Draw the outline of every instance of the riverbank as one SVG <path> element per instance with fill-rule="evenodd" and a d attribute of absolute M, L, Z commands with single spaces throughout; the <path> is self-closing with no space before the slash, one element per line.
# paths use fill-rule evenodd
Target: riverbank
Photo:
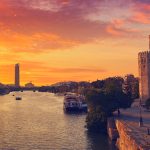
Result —
<path fill-rule="evenodd" d="M 140 111 L 138 106 L 136 105 L 135 105 L 130 108 L 125 110 L 121 110 L 121 115 L 119 116 L 118 117 L 116 113 L 114 119 L 115 119 L 115 123 L 114 121 L 115 126 L 111 126 L 108 131 L 109 136 L 115 138 L 113 139 L 117 139 L 116 145 L 118 146 L 119 150 L 132 150 L 136 149 L 143 150 L 150 150 L 150 135 L 148 135 L 148 129 L 150 129 L 150 112 L 146 111 L 143 107 L 141 111 L 141 112 L 143 120 L 143 126 L 140 127 L 139 125 Z M 110 121 L 112 122 L 111 118 Z M 111 122 L 110 124 L 112 124 Z"/>

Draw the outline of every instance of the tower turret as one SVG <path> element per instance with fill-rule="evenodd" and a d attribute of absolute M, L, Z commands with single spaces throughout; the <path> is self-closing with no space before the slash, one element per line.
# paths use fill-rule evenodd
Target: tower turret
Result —
<path fill-rule="evenodd" d="M 150 34 L 149 37 L 149 51 L 139 52 L 138 55 L 138 59 L 139 75 L 139 87 L 140 97 L 142 101 L 144 101 L 149 98 L 150 98 Z"/>

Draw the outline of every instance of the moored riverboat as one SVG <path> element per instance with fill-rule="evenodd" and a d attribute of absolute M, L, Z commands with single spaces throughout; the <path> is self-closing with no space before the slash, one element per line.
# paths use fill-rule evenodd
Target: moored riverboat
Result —
<path fill-rule="evenodd" d="M 22 98 L 20 97 L 16 97 L 16 100 L 22 100 Z"/>
<path fill-rule="evenodd" d="M 64 108 L 65 112 L 78 112 L 85 111 L 86 113 L 87 109 L 87 105 L 85 101 L 85 97 L 81 95 L 79 95 L 72 93 L 67 93 L 66 95 L 65 93 L 64 102 Z"/>

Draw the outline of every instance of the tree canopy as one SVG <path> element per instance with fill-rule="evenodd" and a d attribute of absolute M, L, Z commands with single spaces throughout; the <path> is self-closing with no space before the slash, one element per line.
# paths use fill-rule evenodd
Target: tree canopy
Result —
<path fill-rule="evenodd" d="M 113 89 L 106 90 L 108 89 L 104 90 L 96 89 L 92 89 L 87 92 L 86 97 L 89 108 L 90 111 L 91 109 L 91 111 L 95 109 L 100 106 L 102 111 L 104 111 L 107 115 L 108 116 L 112 115 L 112 113 L 116 110 L 120 108 L 127 108 L 131 106 L 132 102 L 131 96 L 127 95 L 121 91 L 116 90 L 112 88 Z"/>
<path fill-rule="evenodd" d="M 98 128 L 100 131 L 102 127 L 103 130 L 107 128 L 106 127 L 107 117 L 112 116 L 114 111 L 118 110 L 120 108 L 126 108 L 130 107 L 133 101 L 130 94 L 127 94 L 123 93 L 122 88 L 122 82 L 123 82 L 122 78 L 116 77 L 112 78 L 109 78 L 105 80 L 104 80 L 102 88 L 92 88 L 87 90 L 86 93 L 86 97 L 89 111 L 86 120 L 87 124 L 87 128 L 90 130 L 96 130 L 97 132 Z"/>

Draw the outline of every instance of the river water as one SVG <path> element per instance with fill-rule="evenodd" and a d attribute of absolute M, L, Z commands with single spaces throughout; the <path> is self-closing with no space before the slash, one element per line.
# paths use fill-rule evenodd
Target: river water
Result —
<path fill-rule="evenodd" d="M 65 114 L 63 111 L 63 97 L 59 96 L 54 96 L 56 95 L 50 93 L 30 92 L 18 92 L 16 93 L 11 93 L 8 95 L 0 96 L 0 150 L 115 150 L 114 146 L 109 142 L 108 138 L 103 135 L 95 134 L 88 133 L 86 129 L 84 128 L 85 124 L 85 120 L 86 114 Z M 23 97 L 21 101 L 16 101 L 14 96 L 19 96 Z"/>

